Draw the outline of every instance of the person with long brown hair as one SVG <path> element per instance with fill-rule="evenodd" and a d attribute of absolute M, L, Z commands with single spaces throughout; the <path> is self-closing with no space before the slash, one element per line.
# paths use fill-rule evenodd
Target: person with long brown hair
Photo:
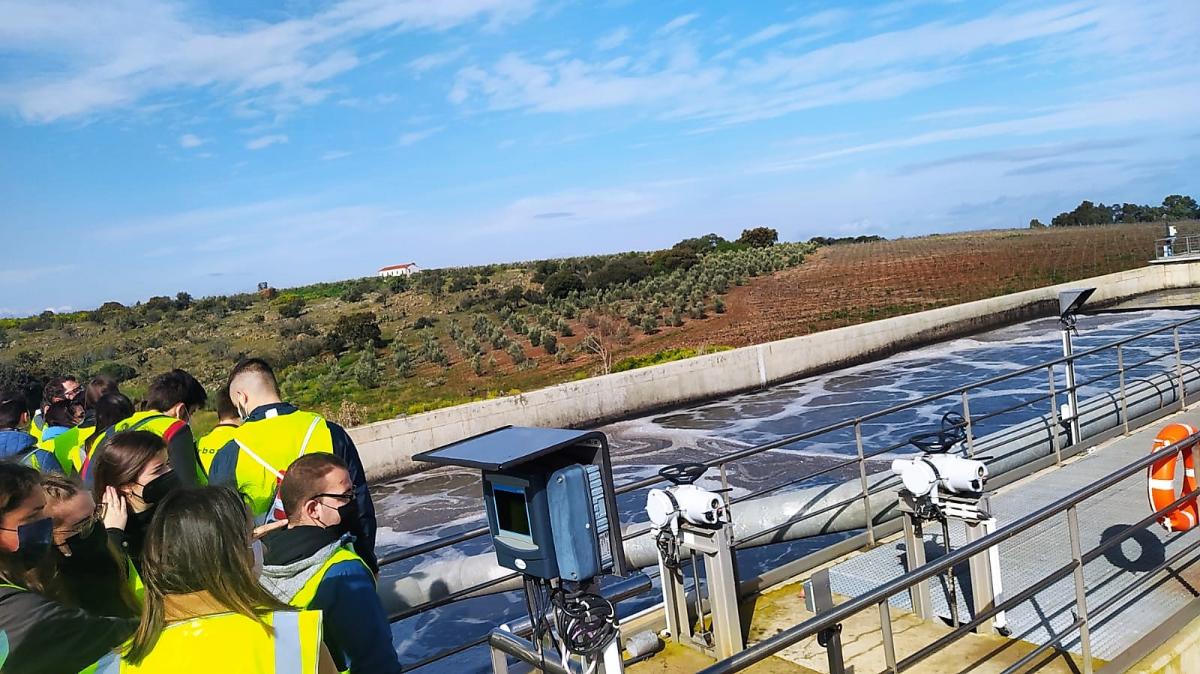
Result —
<path fill-rule="evenodd" d="M 55 594 L 63 603 L 86 610 L 91 614 L 136 618 L 140 612 L 140 604 L 130 588 L 125 555 L 113 547 L 102 523 L 106 508 L 103 504 L 98 506 L 92 495 L 75 480 L 59 474 L 44 474 L 41 480 L 46 494 L 45 514 L 53 520 L 53 547 L 49 557 L 53 560 Z"/>
<path fill-rule="evenodd" d="M 93 616 L 78 608 L 67 606 L 51 598 L 53 591 L 45 581 L 46 556 L 51 546 L 53 523 L 44 513 L 46 500 L 39 473 L 30 467 L 0 461 L 0 631 L 6 635 L 9 649 L 7 658 L 3 663 L 3 672 L 26 673 L 51 673 L 78 672 L 100 660 L 126 640 L 136 622 L 122 618 Z"/>
<path fill-rule="evenodd" d="M 148 431 L 125 431 L 115 434 L 107 440 L 104 450 L 95 455 L 90 465 L 94 481 L 92 489 L 95 500 L 105 505 L 104 525 L 114 544 L 128 556 L 137 571 L 141 571 L 144 536 L 157 506 L 167 495 L 181 487 L 181 481 L 169 462 L 167 445 L 159 435 Z"/>
<path fill-rule="evenodd" d="M 251 518 L 239 494 L 225 487 L 186 488 L 169 495 L 159 506 L 145 538 L 143 573 L 146 586 L 145 603 L 140 623 L 121 660 L 119 671 L 146 674 L 209 674 L 213 672 L 238 672 L 244 674 L 336 674 L 335 666 L 321 639 L 321 617 L 318 611 L 296 611 L 272 597 L 258 583 L 253 564 Z M 116 672 L 115 667 L 99 671 Z"/>

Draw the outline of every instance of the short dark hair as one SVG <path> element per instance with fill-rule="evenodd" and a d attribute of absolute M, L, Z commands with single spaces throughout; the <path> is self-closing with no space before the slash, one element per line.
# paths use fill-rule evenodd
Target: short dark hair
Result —
<path fill-rule="evenodd" d="M 28 412 L 26 394 L 16 390 L 2 390 L 0 394 L 0 429 L 16 428 L 21 423 L 21 417 Z"/>
<path fill-rule="evenodd" d="M 239 417 L 238 412 L 236 407 L 231 398 L 228 384 L 219 390 L 216 395 L 216 411 L 219 419 L 229 419 Z"/>
<path fill-rule="evenodd" d="M 70 427 L 75 426 L 77 422 L 77 418 L 81 416 L 83 412 L 83 404 L 74 400 L 67 399 L 65 400 L 59 400 L 49 405 L 44 415 L 44 418 L 48 426 L 65 427 Z"/>
<path fill-rule="evenodd" d="M 65 384 L 68 382 L 79 382 L 74 376 L 68 375 L 51 378 L 43 388 L 42 396 L 43 404 L 49 405 L 65 397 Z"/>
<path fill-rule="evenodd" d="M 231 372 L 229 379 L 229 383 L 242 374 L 255 374 L 267 379 L 277 388 L 277 379 L 271 366 L 265 359 L 259 358 L 247 358 L 240 361 L 236 364 Z"/>
<path fill-rule="evenodd" d="M 85 389 L 84 398 L 85 409 L 89 410 L 93 409 L 100 398 L 110 393 L 115 393 L 119 392 L 118 384 L 115 379 L 106 375 L 95 375 L 88 383 Z"/>
<path fill-rule="evenodd" d="M 187 408 L 191 409 L 203 407 L 207 401 L 207 394 L 201 384 L 192 375 L 180 369 L 175 369 L 155 377 L 149 386 L 143 401 L 146 408 L 162 412 L 166 411 L 180 403 L 184 403 Z"/>
<path fill-rule="evenodd" d="M 303 503 L 319 493 L 319 482 L 332 471 L 338 468 L 349 470 L 344 460 L 331 453 L 319 452 L 301 456 L 288 467 L 280 487 L 280 499 L 289 518 L 296 516 Z"/>

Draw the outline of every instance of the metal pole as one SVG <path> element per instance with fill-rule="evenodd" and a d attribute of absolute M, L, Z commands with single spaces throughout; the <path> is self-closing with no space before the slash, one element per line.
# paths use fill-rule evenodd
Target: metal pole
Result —
<path fill-rule="evenodd" d="M 823 569 L 813 574 L 804 584 L 807 608 L 816 614 L 831 610 L 834 606 L 828 569 Z M 845 674 L 845 667 L 840 634 L 842 630 L 842 624 L 838 623 L 818 633 L 818 644 L 826 649 L 830 674 Z"/>
<path fill-rule="evenodd" d="M 1066 369 L 1066 382 L 1069 412 L 1070 416 L 1071 442 L 1072 446 L 1082 441 L 1078 416 L 1078 404 L 1075 380 L 1075 372 L 1070 329 L 1062 329 L 1062 343 Z"/>
<path fill-rule="evenodd" d="M 1116 348 L 1119 377 L 1119 387 L 1121 403 L 1121 413 L 1124 435 L 1128 436 L 1130 433 L 1128 408 L 1125 379 L 1125 370 L 1123 360 L 1123 350 L 1122 345 L 1118 344 Z"/>
<path fill-rule="evenodd" d="M 1059 413 L 1053 367 L 1052 365 L 1047 367 L 1049 386 L 1050 411 L 1051 419 L 1051 438 L 1057 466 L 1062 464 L 1060 431 Z"/>
<path fill-rule="evenodd" d="M 1182 358 L 1180 344 L 1179 327 L 1173 328 L 1173 336 L 1176 361 L 1176 374 L 1178 382 L 1178 388 L 1179 408 L 1182 412 L 1185 408 L 1186 389 L 1183 377 Z"/>
<path fill-rule="evenodd" d="M 858 462 L 860 482 L 864 512 L 868 537 L 868 547 L 875 547 L 876 541 L 867 476 L 865 464 L 865 455 L 860 421 L 856 420 L 854 424 L 854 430 Z"/>
<path fill-rule="evenodd" d="M 886 598 L 879 605 L 882 641 L 887 669 L 894 674 L 898 674 L 898 670 L 890 614 L 890 606 Z"/>
<path fill-rule="evenodd" d="M 1080 624 L 1080 642 L 1084 674 L 1092 674 L 1092 663 L 1089 628 L 1087 613 L 1086 592 L 1077 511 L 1077 505 L 1071 505 L 1067 510 L 1067 516 L 1070 542 L 1072 557 L 1076 565 L 1073 573 L 1076 599 L 1076 611 Z"/>
<path fill-rule="evenodd" d="M 965 430 L 967 445 L 967 451 L 968 457 L 974 457 L 974 441 L 968 394 L 965 388 L 961 394 L 961 398 L 962 412 L 965 423 Z"/>

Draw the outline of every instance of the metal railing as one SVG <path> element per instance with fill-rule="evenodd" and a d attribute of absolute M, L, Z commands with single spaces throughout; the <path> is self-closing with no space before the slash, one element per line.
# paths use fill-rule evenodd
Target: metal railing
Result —
<path fill-rule="evenodd" d="M 976 428 L 983 421 L 1018 410 L 1043 406 L 1039 414 L 1047 414 L 1056 428 L 1059 424 L 1059 402 L 1070 389 L 1057 383 L 1055 368 L 1110 352 L 1114 353 L 1116 368 L 1093 377 L 1076 381 L 1073 391 L 1106 380 L 1115 380 L 1120 403 L 1120 422 L 1124 433 L 1129 434 L 1128 388 L 1137 381 L 1129 378 L 1130 371 L 1161 361 L 1167 361 L 1161 372 L 1171 374 L 1175 379 L 1178 409 L 1182 409 L 1187 394 L 1183 374 L 1185 368 L 1200 372 L 1195 362 L 1183 359 L 1200 345 L 1200 341 L 1183 344 L 1180 340 L 1180 329 L 1200 321 L 1197 316 L 1054 359 L 949 389 L 863 415 L 726 454 L 703 462 L 706 466 L 718 468 L 722 488 L 729 489 L 729 469 L 731 465 L 771 451 L 830 434 L 853 433 L 855 456 L 784 482 L 738 496 L 730 502 L 745 501 L 812 481 L 817 481 L 843 470 L 850 470 L 860 484 L 860 493 L 803 515 L 734 543 L 739 548 L 765 544 L 756 540 L 803 521 L 861 501 L 866 516 L 865 547 L 874 547 L 880 536 L 871 508 L 870 496 L 895 486 L 895 481 L 882 480 L 873 486 L 868 482 L 867 463 L 879 456 L 904 448 L 908 438 L 868 451 L 864 442 L 863 425 L 894 414 L 951 398 L 963 416 L 968 452 L 973 452 Z M 1045 372 L 1045 392 L 1000 409 L 972 416 L 970 392 L 1040 372 Z M 476 539 L 488 533 L 486 525 L 439 538 L 385 555 L 380 560 L 380 566 L 398 563 Z M 518 576 L 512 574 L 460 590 L 449 595 L 407 608 L 390 616 L 393 622 L 479 593 Z M 1161 354 L 1126 363 L 1126 354 L 1135 342 L 1170 333 L 1172 346 Z M 486 636 L 405 665 L 409 669 L 435 662 L 486 642 Z M 625 483 L 615 488 L 618 496 L 666 482 L 657 475 Z M 1062 443 L 1058 433 L 1052 433 L 1055 463 L 1060 463 L 1070 448 Z M 626 534 L 625 541 L 650 533 L 649 528 Z M 796 574 L 804 568 L 794 568 Z"/>
<path fill-rule="evenodd" d="M 1083 572 L 1085 565 L 1157 521 L 1161 517 L 1200 494 L 1200 488 L 1184 494 L 1172 503 L 1135 523 L 1086 552 L 1081 551 L 1077 509 L 1080 503 L 1109 489 L 1159 461 L 1183 451 L 1195 452 L 1200 436 L 1195 435 L 1138 459 L 1053 503 L 1020 518 L 1009 525 L 831 609 L 760 642 L 733 656 L 702 670 L 700 674 L 724 674 L 740 671 L 807 638 L 834 627 L 857 613 L 874 608 L 879 612 L 886 672 L 900 672 L 910 668 L 956 641 L 999 613 L 1031 600 L 1040 592 L 1070 575 L 1074 578 L 1074 619 L 1069 627 L 1052 634 L 1046 642 L 1025 655 L 1007 669 L 1005 673 L 1019 671 L 1078 630 L 1083 672 L 1089 674 L 1094 668 L 1089 629 L 1096 621 L 1096 616 L 1111 609 L 1154 576 L 1200 549 L 1199 538 L 1136 578 L 1121 592 L 1095 606 L 1089 606 Z M 1022 591 L 965 622 L 957 628 L 902 660 L 898 660 L 892 631 L 889 599 L 980 554 L 986 554 L 989 549 L 1059 515 L 1065 515 L 1068 529 L 1071 560 Z"/>
<path fill-rule="evenodd" d="M 1200 235 L 1189 235 L 1164 238 L 1155 241 L 1155 258 L 1159 260 L 1174 257 L 1186 255 L 1200 255 Z"/>

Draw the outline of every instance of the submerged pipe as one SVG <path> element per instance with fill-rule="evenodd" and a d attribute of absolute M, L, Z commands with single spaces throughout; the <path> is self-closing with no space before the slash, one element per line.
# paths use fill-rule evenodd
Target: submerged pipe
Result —
<path fill-rule="evenodd" d="M 735 542 L 741 547 L 752 547 L 865 528 L 866 520 L 859 479 L 838 484 L 819 485 L 732 504 L 731 509 Z M 386 569 L 378 585 L 383 605 L 390 615 L 513 574 L 510 570 L 498 566 L 491 551 L 481 554 L 434 561 L 398 577 L 388 577 Z M 1067 446 L 1070 436 L 1064 423 L 1054 424 L 1050 413 L 974 440 L 974 455 L 986 461 L 993 479 L 1054 453 L 1055 435 L 1061 448 Z M 1135 419 L 1178 403 L 1179 383 L 1175 374 L 1163 374 L 1126 385 L 1128 418 Z M 1080 402 L 1079 409 L 1081 436 L 1085 442 L 1122 424 L 1120 393 L 1111 391 Z M 880 524 L 897 516 L 898 482 L 888 469 L 867 475 L 873 523 Z M 625 528 L 625 552 L 630 568 L 645 568 L 657 564 L 657 549 L 650 535 L 630 536 L 650 528 L 644 523 Z M 504 592 L 521 588 L 521 579 L 512 579 L 464 595 L 474 596 Z M 1200 372 L 1190 368 L 1184 375 L 1185 386 L 1200 383 Z"/>

